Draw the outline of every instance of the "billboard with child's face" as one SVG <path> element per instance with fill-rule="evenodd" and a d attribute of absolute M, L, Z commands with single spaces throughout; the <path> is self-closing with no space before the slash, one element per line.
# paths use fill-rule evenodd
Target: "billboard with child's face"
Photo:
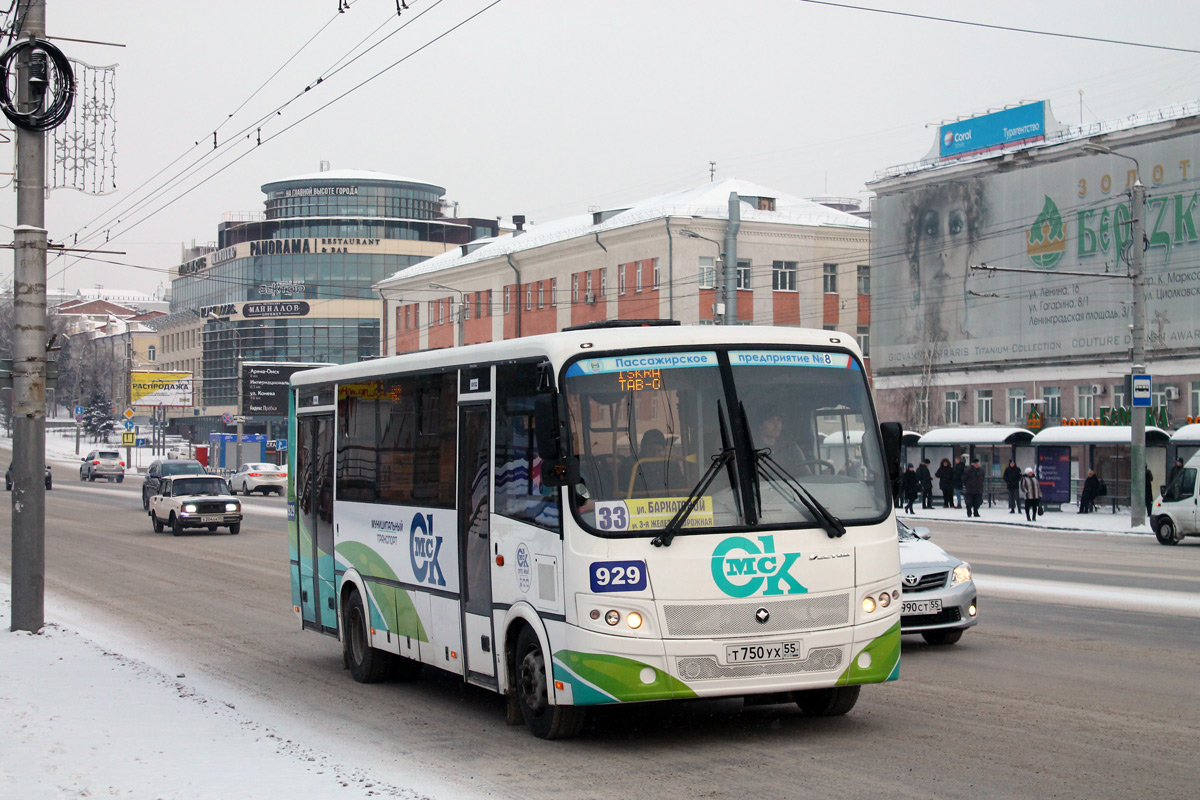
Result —
<path fill-rule="evenodd" d="M 1057 161 L 1001 170 L 999 160 L 983 162 L 978 170 L 902 189 L 879 188 L 872 216 L 872 365 L 878 372 L 930 363 L 943 366 L 1040 361 L 1064 364 L 1079 356 L 1129 357 L 1132 289 L 1127 260 L 1132 249 L 1130 192 L 1136 173 L 1133 161 L 1109 155 L 1080 154 Z M 1200 133 L 1124 148 L 1120 152 L 1137 159 L 1146 191 L 1144 274 L 1147 351 L 1200 349 L 1200 201 L 1196 171 L 1200 166 Z M 1018 268 L 1022 272 L 988 272 L 980 267 Z"/>

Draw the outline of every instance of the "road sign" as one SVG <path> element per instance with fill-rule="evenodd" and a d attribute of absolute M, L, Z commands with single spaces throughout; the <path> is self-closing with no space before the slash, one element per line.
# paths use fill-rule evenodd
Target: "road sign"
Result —
<path fill-rule="evenodd" d="M 78 424 L 83 422 L 85 418 L 84 414 L 78 412 L 75 416 L 75 420 Z"/>
<path fill-rule="evenodd" d="M 1152 403 L 1152 376 L 1148 375 L 1134 374 L 1132 377 L 1132 407 L 1151 407 Z"/>
<path fill-rule="evenodd" d="M 134 424 L 132 420 L 126 420 L 124 423 L 125 430 L 130 431 L 134 429 Z"/>
<path fill-rule="evenodd" d="M 234 422 L 241 424 L 246 422 L 246 416 L 238 415 L 233 417 Z"/>
<path fill-rule="evenodd" d="M 127 433 L 122 433 L 122 446 L 130 447 L 135 446 L 136 439 L 135 434 L 130 432 L 125 432 Z"/>
<path fill-rule="evenodd" d="M 135 413 L 133 407 L 127 407 L 124 412 L 124 415 L 127 420 L 131 420 Z"/>
<path fill-rule="evenodd" d="M 75 406 L 74 409 L 74 413 L 77 417 L 83 415 L 85 412 L 85 407 L 81 406 Z"/>
<path fill-rule="evenodd" d="M 234 420 L 232 415 L 228 413 L 224 413 L 221 418 L 224 424 L 228 425 L 233 423 Z"/>
<path fill-rule="evenodd" d="M 139 447 L 143 447 L 147 446 L 147 442 L 148 442 L 147 438 L 144 437 L 140 438 L 135 438 L 135 446 Z"/>

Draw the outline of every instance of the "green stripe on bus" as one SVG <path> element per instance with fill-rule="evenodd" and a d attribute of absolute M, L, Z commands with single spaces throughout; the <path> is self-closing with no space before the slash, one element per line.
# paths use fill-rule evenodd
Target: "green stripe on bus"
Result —
<path fill-rule="evenodd" d="M 658 669 L 643 662 L 608 654 L 583 653 L 562 649 L 555 654 L 554 673 L 555 679 L 571 685 L 575 704 L 579 705 L 671 699 L 695 698 L 697 694 L 683 682 Z"/>
<path fill-rule="evenodd" d="M 369 584 L 371 598 L 367 602 L 372 603 L 371 616 L 373 626 L 383 630 L 390 630 L 398 636 L 407 636 L 422 642 L 428 642 L 427 634 L 407 590 L 394 587 Z M 348 566 L 352 566 L 366 578 L 375 577 L 398 582 L 398 578 L 384 559 L 371 548 L 358 542 L 342 542 L 335 547 L 337 553 Z"/>
<path fill-rule="evenodd" d="M 901 643 L 900 623 L 898 622 L 866 646 L 862 652 L 869 652 L 871 664 L 865 668 L 858 666 L 861 653 L 853 658 L 850 665 L 839 677 L 836 685 L 848 685 L 874 683 L 897 680 L 899 675 L 900 647 Z"/>

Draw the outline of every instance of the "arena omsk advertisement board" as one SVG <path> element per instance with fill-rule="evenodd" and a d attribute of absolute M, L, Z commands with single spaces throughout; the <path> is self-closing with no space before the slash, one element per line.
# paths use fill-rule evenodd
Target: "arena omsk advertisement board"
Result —
<path fill-rule="evenodd" d="M 130 379 L 130 400 L 132 406 L 151 407 L 193 407 L 193 374 L 189 372 L 160 372 L 132 371 Z"/>
<path fill-rule="evenodd" d="M 243 413 L 250 416 L 286 416 L 288 412 L 288 393 L 291 376 L 297 372 L 330 364 L 325 363 L 262 362 L 243 362 L 242 367 L 242 383 Z"/>
<path fill-rule="evenodd" d="M 930 364 L 940 368 L 1033 362 L 1067 365 L 1076 357 L 1128 359 L 1130 344 L 1132 282 L 1123 276 L 1129 271 L 1121 256 L 1130 250 L 1130 188 L 1135 170 L 1129 159 L 1080 151 L 1085 141 L 1026 151 L 1016 167 L 1004 156 L 883 180 L 874 185 L 872 248 L 872 366 L 880 375 Z M 1186 351 L 1200 346 L 1200 117 L 1178 119 L 1169 132 L 1140 137 L 1141 144 L 1108 145 L 1139 162 L 1147 194 L 1144 309 L 1147 322 L 1147 350 Z M 972 264 L 1025 269 L 1032 273 L 986 273 L 969 269 Z M 1096 278 L 1060 274 L 1067 271 L 1094 273 Z"/>

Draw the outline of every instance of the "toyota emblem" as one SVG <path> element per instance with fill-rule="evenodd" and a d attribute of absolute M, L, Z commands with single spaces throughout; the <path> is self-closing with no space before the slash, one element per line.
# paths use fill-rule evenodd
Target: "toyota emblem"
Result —
<path fill-rule="evenodd" d="M 770 618 L 770 613 L 766 608 L 760 607 L 755 611 L 755 619 L 760 624 L 766 624 Z"/>
<path fill-rule="evenodd" d="M 917 585 L 919 581 L 919 577 L 914 574 L 906 574 L 903 578 L 903 582 L 905 586 L 913 587 Z"/>

